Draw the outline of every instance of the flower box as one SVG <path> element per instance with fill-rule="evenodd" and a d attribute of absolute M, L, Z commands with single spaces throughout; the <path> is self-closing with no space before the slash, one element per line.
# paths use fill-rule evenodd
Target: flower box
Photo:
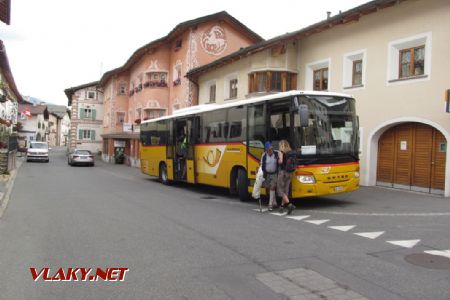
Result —
<path fill-rule="evenodd" d="M 181 80 L 182 79 L 178 78 L 174 81 L 173 82 L 173 86 L 177 86 L 181 84 Z"/>

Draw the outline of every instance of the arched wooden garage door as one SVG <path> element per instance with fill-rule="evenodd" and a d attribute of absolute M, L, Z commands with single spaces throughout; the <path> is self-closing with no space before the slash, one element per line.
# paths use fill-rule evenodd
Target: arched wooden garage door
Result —
<path fill-rule="evenodd" d="M 377 185 L 380 185 L 425 192 L 443 194 L 445 182 L 445 172 L 446 142 L 445 138 L 439 131 L 428 125 L 417 123 L 406 123 L 391 128 L 381 135 L 378 146 Z"/>

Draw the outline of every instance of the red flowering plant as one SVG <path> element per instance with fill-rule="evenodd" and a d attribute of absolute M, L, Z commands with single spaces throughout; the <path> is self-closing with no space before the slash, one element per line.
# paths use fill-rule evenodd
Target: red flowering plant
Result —
<path fill-rule="evenodd" d="M 173 86 L 176 86 L 181 84 L 181 80 L 182 79 L 178 78 L 174 81 L 173 82 Z"/>

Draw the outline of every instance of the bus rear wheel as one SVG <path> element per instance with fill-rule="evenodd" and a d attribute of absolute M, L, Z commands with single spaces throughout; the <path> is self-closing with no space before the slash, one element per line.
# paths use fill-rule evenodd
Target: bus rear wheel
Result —
<path fill-rule="evenodd" d="M 237 178 L 237 183 L 236 181 L 238 195 L 241 202 L 242 201 L 243 202 L 248 201 L 249 196 L 248 189 L 248 180 L 246 172 L 244 169 L 238 169 Z"/>
<path fill-rule="evenodd" d="M 160 165 L 159 172 L 159 178 L 160 182 L 164 184 L 164 185 L 168 185 L 169 183 L 169 181 L 167 171 L 167 167 L 165 163 L 163 163 Z"/>

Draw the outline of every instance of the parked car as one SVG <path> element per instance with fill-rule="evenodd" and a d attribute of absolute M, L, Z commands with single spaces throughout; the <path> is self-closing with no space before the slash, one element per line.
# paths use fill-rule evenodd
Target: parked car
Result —
<path fill-rule="evenodd" d="M 49 162 L 49 150 L 48 143 L 46 142 L 30 142 L 29 148 L 27 150 L 26 154 L 26 158 L 27 162 L 32 160 Z"/>
<path fill-rule="evenodd" d="M 84 150 L 76 149 L 71 153 L 69 154 L 68 159 L 68 164 L 72 166 L 77 165 L 85 165 L 94 166 L 95 164 L 95 157 L 90 150 Z"/>

